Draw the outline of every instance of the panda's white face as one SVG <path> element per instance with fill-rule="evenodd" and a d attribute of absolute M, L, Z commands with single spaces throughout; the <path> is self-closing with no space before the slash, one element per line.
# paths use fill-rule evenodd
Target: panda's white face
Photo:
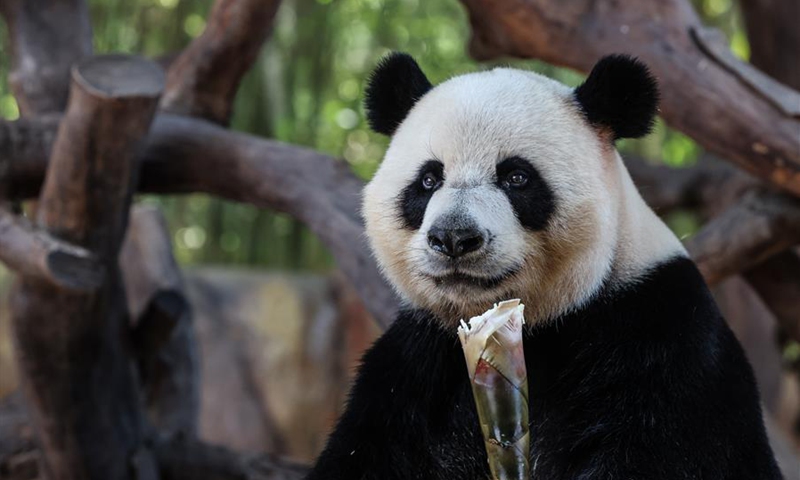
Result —
<path fill-rule="evenodd" d="M 622 195 L 629 189 L 609 134 L 588 124 L 570 88 L 534 73 L 509 69 L 498 69 L 455 77 L 425 93 L 397 126 L 381 167 L 365 189 L 363 208 L 368 235 L 380 266 L 402 297 L 414 306 L 431 310 L 447 322 L 482 313 L 498 300 L 519 297 L 526 305 L 527 320 L 547 319 L 583 302 L 598 289 L 613 267 L 618 239 Z"/>

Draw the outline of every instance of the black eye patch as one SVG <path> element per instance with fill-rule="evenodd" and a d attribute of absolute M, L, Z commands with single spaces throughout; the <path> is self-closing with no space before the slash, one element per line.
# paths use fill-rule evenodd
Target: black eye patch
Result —
<path fill-rule="evenodd" d="M 508 197 L 518 219 L 525 228 L 535 231 L 543 230 L 546 226 L 555 209 L 555 197 L 551 189 L 531 163 L 519 157 L 510 157 L 499 163 L 496 168 L 497 180 L 497 185 Z M 527 176 L 527 182 L 521 187 L 515 186 L 512 177 L 518 178 L 520 172 Z"/>
<path fill-rule="evenodd" d="M 425 187 L 423 180 L 427 174 L 431 174 L 441 183 L 444 179 L 443 172 L 444 166 L 440 161 L 434 160 L 429 160 L 420 167 L 414 180 L 407 186 L 403 190 L 399 198 L 399 206 L 401 219 L 405 228 L 416 230 L 421 227 L 427 205 L 433 194 L 439 187 L 430 189 Z"/>

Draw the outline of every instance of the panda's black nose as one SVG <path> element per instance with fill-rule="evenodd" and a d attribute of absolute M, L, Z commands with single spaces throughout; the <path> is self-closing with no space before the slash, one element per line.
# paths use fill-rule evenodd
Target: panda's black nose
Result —
<path fill-rule="evenodd" d="M 453 258 L 456 258 L 477 250 L 483 246 L 484 242 L 484 238 L 480 231 L 474 228 L 456 229 L 449 229 L 433 226 L 428 233 L 428 243 L 431 249 Z"/>

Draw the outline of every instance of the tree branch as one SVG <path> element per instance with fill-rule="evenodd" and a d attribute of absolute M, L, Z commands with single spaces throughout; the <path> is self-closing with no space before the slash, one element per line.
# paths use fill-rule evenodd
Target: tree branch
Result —
<path fill-rule="evenodd" d="M 657 2 L 628 2 L 623 5 L 612 0 L 560 2 L 549 0 L 462 0 L 468 10 L 473 29 L 471 51 L 479 60 L 504 55 L 539 59 L 587 72 L 602 55 L 617 52 L 626 52 L 642 58 L 656 74 L 663 92 L 662 115 L 670 125 L 692 137 L 708 150 L 765 180 L 796 195 L 800 195 L 800 121 L 782 112 L 770 98 L 772 92 L 761 92 L 703 50 L 693 32 L 703 32 L 703 26 L 686 0 L 665 0 Z M 735 71 L 755 75 L 753 68 L 739 61 Z"/>
<path fill-rule="evenodd" d="M 751 55 L 751 63 L 761 70 L 788 86 L 795 89 L 800 88 L 800 64 L 796 56 L 800 49 L 800 31 L 797 27 L 797 20 L 800 16 L 800 3 L 795 0 L 743 0 L 739 2 L 743 11 L 743 19 L 748 33 Z"/>
<path fill-rule="evenodd" d="M 67 104 L 69 88 L 70 69 L 74 62 L 92 53 L 92 35 L 87 6 L 84 0 L 0 0 L 0 12 L 7 23 L 12 53 L 12 69 L 9 80 L 23 117 L 63 111 Z"/>
<path fill-rule="evenodd" d="M 149 61 L 128 57 L 108 56 L 85 59 L 74 67 L 69 106 L 59 129 L 37 210 L 37 224 L 51 233 L 90 250 L 108 272 L 101 288 L 91 293 L 67 291 L 32 277 L 20 276 L 11 295 L 12 324 L 16 338 L 17 361 L 27 402 L 41 445 L 47 476 L 54 480 L 101 478 L 112 480 L 157 480 L 153 457 L 143 443 L 144 426 L 137 383 L 122 340 L 128 318 L 116 261 L 125 228 L 136 172 L 135 150 L 151 124 L 163 83 L 162 71 Z"/>
<path fill-rule="evenodd" d="M 21 119 L 14 122 L 0 121 L 0 200 L 17 199 L 30 199 L 37 196 L 42 184 L 49 156 L 54 142 L 61 116 L 48 115 L 34 120 Z"/>
<path fill-rule="evenodd" d="M 172 64 L 168 72 L 166 88 L 161 103 L 162 110 L 173 113 L 204 118 L 226 126 L 229 122 L 234 98 L 241 79 L 255 61 L 262 45 L 271 32 L 274 18 L 281 0 L 216 0 L 209 16 L 205 31 L 186 48 Z"/>
<path fill-rule="evenodd" d="M 758 184 L 757 180 L 742 173 L 733 166 L 708 155 L 699 158 L 698 164 L 689 168 L 674 168 L 663 165 L 653 165 L 640 158 L 627 157 L 623 160 L 640 193 L 648 205 L 660 214 L 677 209 L 688 209 L 700 211 L 704 217 L 713 216 L 721 207 L 731 203 L 750 187 Z"/>
<path fill-rule="evenodd" d="M 797 28 L 796 19 L 800 17 L 800 3 L 795 0 L 743 0 L 740 4 L 743 10 L 751 52 L 751 62 L 760 69 L 791 88 L 800 89 L 800 63 L 796 60 L 800 52 L 800 32 Z M 788 251 L 775 256 L 745 273 L 745 278 L 773 313 L 784 331 L 791 338 L 800 341 L 800 309 L 797 304 L 797 300 L 800 296 L 800 262 L 796 253 Z"/>
<path fill-rule="evenodd" d="M 201 120 L 164 114 L 156 117 L 140 157 L 141 169 L 140 191 L 155 193 L 178 193 L 201 192 L 290 214 L 308 225 L 332 252 L 344 274 L 355 287 L 371 314 L 384 327 L 390 324 L 396 312 L 397 300 L 378 270 L 367 245 L 360 216 L 360 194 L 363 183 L 352 174 L 346 163 L 314 151 L 227 130 Z M 23 199 L 38 191 L 52 145 L 47 141 L 52 135 L 53 124 L 43 122 L 6 122 L 5 127 L 0 129 L 0 162 L 8 172 L 26 172 L 25 178 L 8 178 Z M 11 151 L 20 152 L 18 156 L 8 157 L 1 153 Z"/>
<path fill-rule="evenodd" d="M 798 299 L 800 299 L 800 256 L 791 251 L 785 251 L 767 260 L 756 267 L 745 272 L 744 277 L 767 305 L 774 315 L 785 334 L 800 343 L 800 314 L 798 314 Z"/>
<path fill-rule="evenodd" d="M 87 250 L 71 245 L 52 237 L 45 232 L 37 230 L 25 220 L 16 218 L 12 213 L 0 207 L 0 260 L 17 273 L 47 281 L 62 288 L 73 290 L 91 290 L 100 286 L 104 277 L 104 269 L 98 260 Z"/>
<path fill-rule="evenodd" d="M 755 189 L 748 192 L 738 203 L 710 221 L 702 230 L 687 242 L 688 249 L 709 284 L 714 284 L 728 276 L 751 268 L 800 242 L 800 199 L 775 192 L 759 189 Z"/>

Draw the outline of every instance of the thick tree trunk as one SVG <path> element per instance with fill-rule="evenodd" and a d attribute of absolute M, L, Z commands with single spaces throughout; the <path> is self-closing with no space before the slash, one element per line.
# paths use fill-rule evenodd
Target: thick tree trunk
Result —
<path fill-rule="evenodd" d="M 23 388 L 42 447 L 48 477 L 53 480 L 110 480 L 157 479 L 153 459 L 143 442 L 144 424 L 135 372 L 124 342 L 127 325 L 127 312 L 116 259 L 124 233 L 136 172 L 135 152 L 148 130 L 164 80 L 160 69 L 149 61 L 120 57 L 97 57 L 82 62 L 74 68 L 70 102 L 56 139 L 37 214 L 37 224 L 55 236 L 85 248 L 98 258 L 106 270 L 106 282 L 98 289 L 88 293 L 65 290 L 33 277 L 21 275 L 12 294 L 12 318 Z"/>

